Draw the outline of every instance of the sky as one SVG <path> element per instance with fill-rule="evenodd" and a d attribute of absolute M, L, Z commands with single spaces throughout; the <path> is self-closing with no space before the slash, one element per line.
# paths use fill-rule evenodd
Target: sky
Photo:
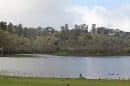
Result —
<path fill-rule="evenodd" d="M 130 0 L 0 0 L 0 21 L 4 21 L 11 22 L 15 24 L 19 24 L 20 23 L 24 25 L 25 26 L 32 27 L 36 27 L 40 26 L 44 27 L 49 26 L 56 27 L 54 28 L 59 29 L 59 27 L 65 24 L 69 24 L 71 26 L 75 24 L 88 24 L 90 29 L 91 29 L 91 24 L 97 24 L 97 27 L 105 26 L 106 27 L 116 29 L 120 29 L 124 31 L 130 31 Z"/>

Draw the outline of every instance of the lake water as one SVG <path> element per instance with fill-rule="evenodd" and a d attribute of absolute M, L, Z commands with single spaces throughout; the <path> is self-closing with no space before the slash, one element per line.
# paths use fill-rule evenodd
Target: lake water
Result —
<path fill-rule="evenodd" d="M 95 57 L 83 57 L 59 56 L 47 55 L 33 54 L 32 57 L 19 57 L 15 56 L 11 57 L 0 57 L 0 73 L 1 75 L 18 76 L 22 76 L 41 77 L 53 77 L 70 78 L 71 77 L 75 78 L 79 77 L 79 76 L 81 72 L 83 76 L 90 79 L 96 79 L 100 78 L 107 79 L 126 79 L 130 78 L 130 56 L 121 56 Z"/>

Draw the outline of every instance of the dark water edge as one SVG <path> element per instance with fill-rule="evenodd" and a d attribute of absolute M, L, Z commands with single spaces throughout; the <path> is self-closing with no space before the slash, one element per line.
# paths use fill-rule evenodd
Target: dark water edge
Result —
<path fill-rule="evenodd" d="M 50 53 L 50 55 L 63 56 L 69 56 L 80 57 L 78 56 L 85 57 L 91 57 L 89 56 L 94 57 L 99 57 L 99 56 L 103 57 L 107 56 L 105 57 L 110 56 L 130 56 L 130 53 L 124 54 L 90 54 L 76 53 L 70 53 L 62 52 L 59 52 L 55 53 Z"/>
<path fill-rule="evenodd" d="M 99 58 L 104 57 L 102 58 L 106 57 L 105 58 L 112 56 L 110 57 L 115 57 L 126 56 L 130 56 L 130 54 L 114 55 L 84 55 L 80 54 L 76 55 L 71 54 L 70 56 L 70 54 L 56 53 L 47 53 L 45 54 L 40 54 L 43 55 L 50 55 L 57 56 L 61 56 L 70 57 L 68 56 L 75 57 L 101 57 Z M 26 58 L 31 57 L 31 58 L 34 57 L 34 58 L 38 57 L 39 53 L 31 54 L 27 54 L 23 53 L 25 54 L 12 54 L 4 55 L 0 55 L 0 57 L 20 57 L 18 58 L 23 57 L 21 58 L 26 57 L 24 58 L 28 57 Z"/>
<path fill-rule="evenodd" d="M 10 54 L 6 55 L 0 55 L 0 57 L 36 57 L 34 55 L 30 54 Z"/>
<path fill-rule="evenodd" d="M 89 56 L 94 57 L 111 57 L 109 56 L 113 57 L 111 56 L 118 56 L 116 57 L 121 56 L 130 56 L 130 54 L 112 54 L 114 55 L 107 54 L 103 55 L 105 54 L 99 54 L 95 55 L 89 54 L 74 54 L 60 53 L 44 53 L 41 55 L 49 55 L 60 56 L 64 56 L 69 57 L 67 56 L 78 57 L 91 57 Z M 34 54 L 30 53 L 26 54 L 27 53 L 23 53 L 19 54 L 12 54 L 0 55 L 0 57 L 26 57 L 24 58 L 29 57 L 35 57 L 39 54 L 42 54 L 40 53 L 32 53 Z"/>
<path fill-rule="evenodd" d="M 72 51 L 59 51 L 55 52 L 49 52 L 45 53 L 39 52 L 41 53 L 37 52 L 32 52 L 28 53 L 30 52 L 26 53 L 22 52 L 17 53 L 13 52 L 15 53 L 5 53 L 4 55 L 0 55 L 0 57 L 10 57 L 14 56 L 19 57 L 36 57 L 33 55 L 38 54 L 45 54 L 50 55 L 63 56 L 67 56 L 80 57 L 78 56 L 83 57 L 89 57 L 90 56 L 95 57 L 102 56 L 100 57 L 111 56 L 130 56 L 130 53 L 129 52 L 123 53 L 125 52 L 120 53 L 108 52 L 103 53 L 99 52 L 89 53 L 85 51 L 74 52 Z"/>

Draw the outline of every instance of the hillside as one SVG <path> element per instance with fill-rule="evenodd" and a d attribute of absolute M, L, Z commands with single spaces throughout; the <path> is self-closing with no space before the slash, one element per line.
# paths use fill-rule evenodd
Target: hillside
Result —
<path fill-rule="evenodd" d="M 129 55 L 130 53 L 130 41 L 129 37 L 122 37 L 113 35 L 103 34 L 96 34 L 89 32 L 88 31 L 88 27 L 82 27 L 80 28 L 76 26 L 72 29 L 70 30 L 69 31 L 67 23 L 65 26 L 61 26 L 61 31 L 58 31 L 51 27 L 41 28 L 43 27 L 33 28 L 24 27 L 20 24 L 18 25 L 14 25 L 11 23 L 7 24 L 6 22 L 0 22 L 0 46 L 3 51 L 4 55 L 10 54 L 14 54 L 33 53 L 45 53 L 61 55 L 79 55 L 83 56 L 94 55 L 92 56 L 101 55 Z"/>

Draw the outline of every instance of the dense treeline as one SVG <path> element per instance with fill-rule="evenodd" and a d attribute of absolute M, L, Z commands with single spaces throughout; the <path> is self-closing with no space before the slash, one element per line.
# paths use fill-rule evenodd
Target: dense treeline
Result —
<path fill-rule="evenodd" d="M 96 34 L 92 34 L 89 32 L 88 31 L 88 26 L 84 24 L 80 25 L 75 25 L 70 31 L 68 24 L 65 24 L 65 26 L 61 26 L 61 31 L 56 31 L 53 27 L 49 27 L 43 28 L 44 27 L 33 28 L 23 27 L 22 24 L 16 25 L 15 25 L 11 23 L 7 23 L 2 21 L 1 23 L 0 21 L 0 47 L 3 48 L 5 56 L 7 54 L 13 54 L 32 53 L 45 53 L 65 55 L 129 55 L 130 51 L 130 39 L 127 39 L 109 35 Z"/>

